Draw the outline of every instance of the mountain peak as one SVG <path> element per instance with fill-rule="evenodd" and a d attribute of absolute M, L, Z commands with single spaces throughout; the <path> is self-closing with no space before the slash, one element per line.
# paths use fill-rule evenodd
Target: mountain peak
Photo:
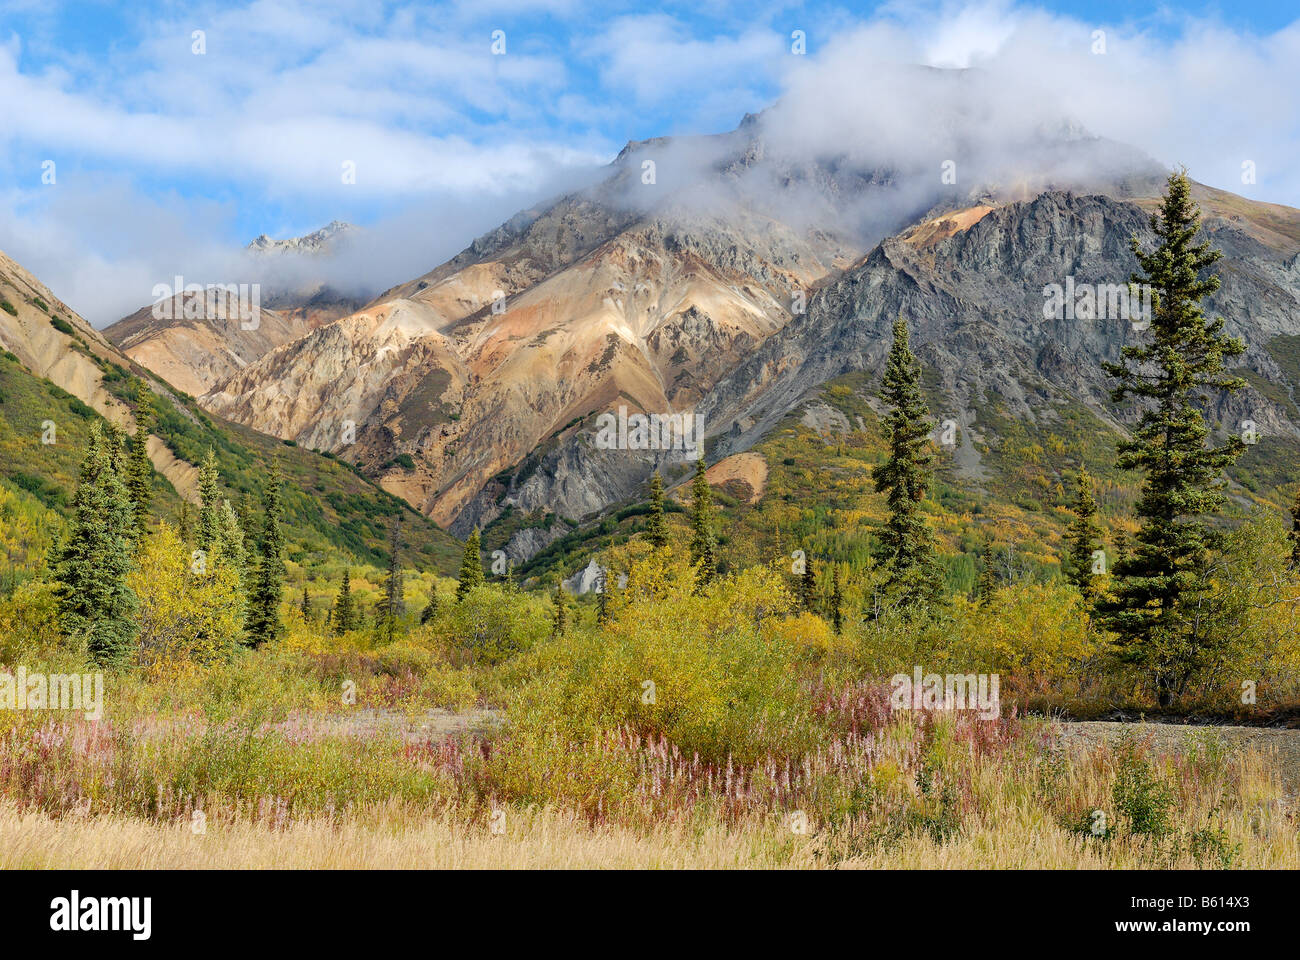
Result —
<path fill-rule="evenodd" d="M 274 240 L 266 233 L 261 234 L 247 245 L 247 249 L 262 253 L 309 253 L 314 254 L 326 251 L 338 236 L 359 229 L 352 224 L 335 219 L 325 226 L 307 235 L 283 240 Z"/>

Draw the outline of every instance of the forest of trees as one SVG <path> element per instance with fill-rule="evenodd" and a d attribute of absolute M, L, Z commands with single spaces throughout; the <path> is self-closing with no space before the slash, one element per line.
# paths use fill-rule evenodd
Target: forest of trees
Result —
<path fill-rule="evenodd" d="M 1149 252 L 1132 242 L 1142 272 L 1131 278 L 1156 290 L 1150 333 L 1141 343 L 1124 348 L 1119 363 L 1107 365 L 1117 403 L 1135 401 L 1136 427 L 1117 449 L 1117 466 L 1141 474 L 1135 533 L 1130 543 L 1105 544 L 1092 475 L 1080 466 L 1073 478 L 1072 520 L 1065 532 L 1060 571 L 1096 624 L 1113 637 L 1118 661 L 1140 670 L 1163 707 L 1177 701 L 1200 671 L 1222 654 L 1246 608 L 1271 601 L 1223 589 L 1224 570 L 1241 562 L 1242 538 L 1221 521 L 1226 469 L 1245 449 L 1236 436 L 1214 445 L 1198 399 L 1207 391 L 1232 392 L 1244 384 L 1223 366 L 1245 348 L 1225 333 L 1223 319 L 1206 319 L 1199 304 L 1218 284 L 1208 269 L 1219 256 L 1196 238 L 1200 223 L 1185 174 L 1177 173 L 1151 222 L 1158 244 Z M 177 528 L 151 515 L 152 468 L 146 447 L 153 415 L 151 395 L 140 385 L 134 437 L 110 426 L 90 431 L 66 531 L 51 549 L 48 567 L 62 632 L 83 641 L 94 663 L 111 668 L 162 655 L 183 637 L 188 652 L 202 660 L 260 647 L 283 635 L 286 576 L 281 473 L 271 464 L 256 509 L 226 498 L 211 449 L 200 466 L 196 515 L 184 508 Z M 921 622 L 947 603 L 939 547 L 923 506 L 936 471 L 932 420 L 924 399 L 922 366 L 910 347 L 908 324 L 899 317 L 881 382 L 887 457 L 871 474 L 887 508 L 866 577 L 831 559 L 803 553 L 790 590 L 799 612 L 824 619 L 837 637 L 855 625 L 891 617 Z M 353 591 L 352 570 L 344 566 L 327 608 L 319 619 L 304 582 L 297 608 L 302 620 L 335 637 L 368 627 L 388 644 L 416 625 L 428 625 L 491 582 L 483 568 L 480 531 L 468 536 L 453 596 L 442 601 L 435 582 L 417 611 L 407 610 L 400 518 L 392 522 L 380 599 L 369 617 Z M 714 498 L 701 454 L 689 485 L 689 562 L 696 595 L 707 595 L 721 574 Z M 653 473 L 640 538 L 656 556 L 674 551 L 663 477 Z M 989 610 L 1003 585 L 990 538 L 979 551 L 972 601 Z M 582 614 L 552 577 L 548 628 L 552 637 L 564 637 Z M 1283 554 L 1273 560 L 1293 570 L 1300 564 L 1300 498 L 1297 494 Z M 605 582 L 595 601 L 594 623 L 607 623 L 613 583 Z"/>

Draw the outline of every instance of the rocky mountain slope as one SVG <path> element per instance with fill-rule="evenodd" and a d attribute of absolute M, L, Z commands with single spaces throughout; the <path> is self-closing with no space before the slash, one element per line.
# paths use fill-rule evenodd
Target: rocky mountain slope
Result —
<path fill-rule="evenodd" d="M 105 328 L 104 335 L 127 355 L 192 396 L 203 395 L 279 345 L 299 339 L 315 329 L 349 314 L 362 305 L 359 299 L 319 282 L 278 286 L 256 280 L 265 269 L 274 269 L 276 258 L 321 258 L 329 256 L 358 229 L 348 224 L 336 221 L 306 236 L 277 241 L 264 234 L 249 243 L 247 249 L 253 257 L 241 270 L 243 291 L 206 293 L 176 291 Z M 255 296 L 248 291 L 252 283 L 259 284 Z"/>
<path fill-rule="evenodd" d="M 955 476 L 978 491 L 1017 472 L 1004 439 L 1023 435 L 1029 451 L 1064 418 L 1092 418 L 1095 431 L 1122 431 L 1126 412 L 1111 408 L 1100 364 L 1139 334 L 1126 320 L 1044 317 L 1045 290 L 1052 285 L 1124 285 L 1135 266 L 1127 239 L 1146 235 L 1146 217 L 1163 185 L 1163 171 L 1131 152 L 1072 130 L 1048 135 L 1019 171 L 994 171 L 961 186 L 905 180 L 898 172 L 836 156 L 804 156 L 774 149 L 760 118 L 749 117 L 737 130 L 721 136 L 629 144 L 599 184 L 513 218 L 441 267 L 381 295 L 354 313 L 245 356 L 222 377 L 210 366 L 203 408 L 281 438 L 335 453 L 458 534 L 496 524 L 509 555 L 522 562 L 569 534 L 571 524 L 641 495 L 646 477 L 658 466 L 674 481 L 690 470 L 681 450 L 600 449 L 597 416 L 614 410 L 703 416 L 711 461 L 749 450 L 835 378 L 862 373 L 868 386 L 881 367 L 893 318 L 905 316 L 930 374 L 935 417 L 953 424 Z M 1300 212 L 1198 187 L 1210 239 L 1224 251 L 1222 288 L 1210 303 L 1249 344 L 1242 371 L 1251 388 L 1211 411 L 1226 430 L 1252 421 L 1262 439 L 1251 452 L 1260 470 L 1299 449 Z M 200 368 L 216 351 L 209 345 L 189 362 Z"/>
<path fill-rule="evenodd" d="M 304 450 L 208 414 L 164 380 L 126 356 L 22 267 L 0 252 L 0 481 L 57 513 L 68 509 L 89 424 L 102 418 L 132 433 L 135 428 L 135 379 L 143 379 L 154 395 L 159 417 L 146 447 L 156 470 L 155 512 L 174 519 L 182 500 L 197 500 L 197 464 L 209 448 L 215 451 L 224 492 L 234 500 L 244 496 L 255 503 L 269 467 L 275 462 L 286 476 L 285 523 L 300 558 L 311 552 L 340 549 L 373 563 L 383 560 L 389 523 L 404 515 L 404 543 L 426 564 L 450 571 L 459 555 L 459 545 L 450 536 L 338 460 Z"/>

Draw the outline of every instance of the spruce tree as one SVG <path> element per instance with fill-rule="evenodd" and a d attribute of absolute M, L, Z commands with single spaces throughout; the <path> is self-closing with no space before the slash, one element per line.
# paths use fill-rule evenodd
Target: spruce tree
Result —
<path fill-rule="evenodd" d="M 427 624 L 438 614 L 439 608 L 439 599 L 436 584 L 431 587 L 428 601 L 421 614 L 420 619 L 421 626 Z"/>
<path fill-rule="evenodd" d="M 716 543 L 713 529 L 711 488 L 707 480 L 704 457 L 702 449 L 696 461 L 696 470 L 692 485 L 692 520 L 693 536 L 690 549 L 692 565 L 696 566 L 696 581 L 697 591 L 712 582 L 716 575 Z"/>
<path fill-rule="evenodd" d="M 238 499 L 235 512 L 244 536 L 244 553 L 246 557 L 253 557 L 256 553 L 256 530 L 255 519 L 246 493 L 241 493 Z"/>
<path fill-rule="evenodd" d="M 400 531 L 401 519 L 399 515 L 394 521 L 390 529 L 389 548 L 390 555 L 385 585 L 385 594 L 382 602 L 385 631 L 387 638 L 390 642 L 394 639 L 398 620 L 405 613 L 403 575 L 400 563 Z"/>
<path fill-rule="evenodd" d="M 665 547 L 668 541 L 664 513 L 664 492 L 662 479 L 656 470 L 650 480 L 650 509 L 646 527 L 646 539 L 656 550 Z"/>
<path fill-rule="evenodd" d="M 92 428 L 72 507 L 73 515 L 68 533 L 52 554 L 55 590 L 61 625 L 66 635 L 84 637 L 91 657 L 102 667 L 126 663 L 135 648 L 138 631 L 136 620 L 137 599 L 125 580 L 133 564 L 134 513 L 125 486 L 114 467 L 108 440 L 97 423 Z"/>
<path fill-rule="evenodd" d="M 609 618 L 608 595 L 608 569 L 602 566 L 598 575 L 595 585 L 597 596 L 597 613 L 596 620 L 598 624 L 605 624 Z"/>
<path fill-rule="evenodd" d="M 840 578 L 839 565 L 832 563 L 832 588 L 830 600 L 831 610 L 831 622 L 835 635 L 841 635 L 843 626 L 843 597 Z"/>
<path fill-rule="evenodd" d="M 886 589 L 904 604 L 932 600 L 937 596 L 940 582 L 931 530 L 918 509 L 930 483 L 933 466 L 928 410 L 921 392 L 921 368 L 910 348 L 907 324 L 900 318 L 893 324 L 893 341 L 882 382 L 882 398 L 891 407 L 884 423 L 890 451 L 887 461 L 874 471 L 875 489 L 886 494 L 889 516 L 881 535 L 881 558 L 887 574 Z"/>
<path fill-rule="evenodd" d="M 147 451 L 147 443 L 154 416 L 149 392 L 142 381 L 137 381 L 136 429 L 131 445 L 126 484 L 133 508 L 134 524 L 137 540 L 142 540 L 146 531 L 152 497 L 153 466 Z"/>
<path fill-rule="evenodd" d="M 357 612 L 351 592 L 350 585 L 350 570 L 345 567 L 339 592 L 337 596 L 333 611 L 332 620 L 335 633 L 342 634 L 357 628 Z"/>
<path fill-rule="evenodd" d="M 312 620 L 312 611 L 307 588 L 304 583 L 302 590 L 302 594 L 300 606 L 300 611 L 305 622 L 310 623 Z"/>
<path fill-rule="evenodd" d="M 121 482 L 125 485 L 128 472 L 127 436 L 123 428 L 110 421 L 106 423 L 104 436 L 106 448 L 112 469 Z"/>
<path fill-rule="evenodd" d="M 1101 529 L 1096 520 L 1097 507 L 1093 492 L 1093 480 L 1085 469 L 1081 469 L 1078 476 L 1076 500 L 1072 507 L 1074 517 L 1067 532 L 1067 539 L 1070 545 L 1064 566 L 1067 579 L 1077 587 L 1085 600 L 1093 601 L 1100 591 L 1097 576 L 1092 570 L 1094 552 L 1101 548 L 1100 540 Z"/>
<path fill-rule="evenodd" d="M 561 637 L 566 633 L 568 622 L 568 607 L 567 598 L 562 586 L 558 582 L 552 594 L 553 612 L 552 637 Z"/>
<path fill-rule="evenodd" d="M 178 514 L 178 535 L 183 544 L 190 544 L 192 520 L 192 514 L 191 507 L 188 501 L 182 500 Z"/>
<path fill-rule="evenodd" d="M 467 540 L 459 573 L 459 578 L 456 593 L 457 602 L 461 602 L 474 589 L 484 584 L 485 578 L 481 558 L 481 541 L 479 532 L 476 527 Z"/>
<path fill-rule="evenodd" d="M 992 602 L 999 584 L 991 539 L 986 539 L 981 552 L 980 565 L 975 591 L 976 598 L 983 607 Z"/>
<path fill-rule="evenodd" d="M 218 513 L 217 534 L 213 546 L 214 562 L 223 564 L 237 573 L 242 581 L 247 577 L 247 557 L 245 551 L 245 538 L 239 521 L 228 500 L 223 500 L 221 509 Z"/>
<path fill-rule="evenodd" d="M 199 494 L 200 500 L 199 513 L 195 537 L 195 546 L 202 550 L 211 550 L 219 531 L 219 509 L 220 493 L 218 483 L 218 474 L 214 451 L 210 446 L 200 468 L 199 481 Z"/>
<path fill-rule="evenodd" d="M 277 467 L 272 469 L 263 497 L 263 525 L 248 603 L 246 622 L 246 631 L 249 643 L 256 647 L 280 635 L 281 627 L 279 609 L 285 570 L 283 560 L 284 540 L 280 524 L 282 511 L 280 474 Z"/>
<path fill-rule="evenodd" d="M 804 569 L 800 577 L 798 591 L 800 606 L 802 610 L 811 613 L 816 612 L 817 600 L 817 589 L 814 562 L 810 556 L 805 556 Z"/>
<path fill-rule="evenodd" d="M 1289 535 L 1291 546 L 1291 563 L 1300 568 L 1300 491 L 1298 491 L 1291 511 L 1292 523 Z"/>
<path fill-rule="evenodd" d="M 1176 172 L 1168 179 L 1168 191 L 1150 223 L 1158 242 L 1152 253 L 1144 252 L 1136 236 L 1130 242 L 1143 274 L 1133 274 L 1132 283 L 1149 284 L 1153 292 L 1151 325 L 1145 344 L 1123 347 L 1120 363 L 1104 363 L 1105 371 L 1118 380 L 1111 397 L 1117 403 L 1133 396 L 1142 406 L 1132 437 L 1119 442 L 1118 466 L 1145 472 L 1136 511 L 1140 525 L 1131 554 L 1113 566 L 1113 599 L 1099 601 L 1098 610 L 1107 626 L 1116 633 L 1125 658 L 1151 673 L 1161 705 L 1166 706 L 1179 694 L 1207 652 L 1195 608 L 1209 588 L 1203 575 L 1217 539 L 1204 519 L 1224 503 L 1222 472 L 1245 450 L 1241 439 L 1233 436 L 1220 446 L 1207 443 L 1210 431 L 1196 403 L 1207 391 L 1234 392 L 1245 382 L 1225 373 L 1223 360 L 1243 354 L 1244 343 L 1225 334 L 1223 318 L 1206 320 L 1199 302 L 1218 288 L 1218 277 L 1203 274 L 1221 255 L 1206 242 L 1192 243 L 1200 227 L 1200 212 L 1192 200 L 1186 172 Z"/>

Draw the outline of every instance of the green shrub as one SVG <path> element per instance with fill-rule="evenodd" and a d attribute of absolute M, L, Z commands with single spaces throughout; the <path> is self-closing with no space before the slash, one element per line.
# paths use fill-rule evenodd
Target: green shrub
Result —
<path fill-rule="evenodd" d="M 1166 836 L 1172 831 L 1171 812 L 1174 802 L 1172 790 L 1155 772 L 1151 764 L 1141 752 L 1132 734 L 1126 733 L 1118 743 L 1117 771 L 1112 794 L 1119 816 L 1124 820 L 1130 833 L 1158 838 Z"/>

